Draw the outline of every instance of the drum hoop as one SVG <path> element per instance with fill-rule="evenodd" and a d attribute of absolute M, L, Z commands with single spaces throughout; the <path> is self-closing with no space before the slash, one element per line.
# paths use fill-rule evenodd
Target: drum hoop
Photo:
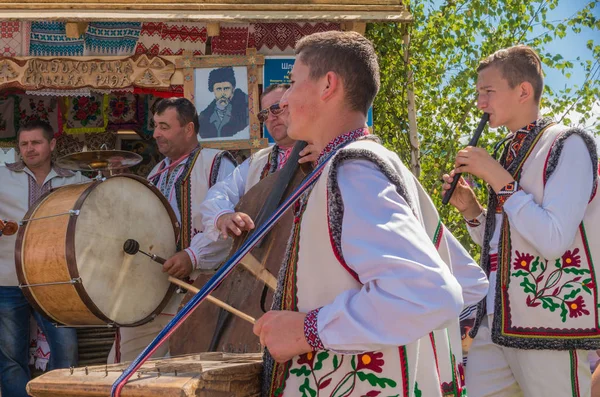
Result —
<path fill-rule="evenodd" d="M 171 284 L 165 296 L 156 309 L 146 317 L 134 323 L 128 324 L 122 324 L 111 321 L 95 304 L 87 293 L 82 283 L 75 283 L 73 286 L 79 297 L 88 310 L 101 321 L 118 326 L 133 327 L 144 324 L 157 316 L 167 305 L 176 289 L 175 285 Z M 78 270 L 75 253 L 75 236 L 77 216 L 71 216 L 68 222 L 65 239 L 66 243 L 66 255 L 67 269 L 71 279 L 80 277 Z M 175 233 L 176 242 L 179 237 L 179 229 L 177 219 L 170 204 L 158 189 L 147 180 L 134 174 L 121 174 L 105 178 L 105 180 L 125 177 L 136 180 L 147 187 L 160 199 L 168 213 Z M 15 252 L 15 260 L 18 280 L 22 284 L 26 284 L 22 268 L 22 257 L 21 253 L 24 236 L 28 223 L 19 229 Z M 32 307 L 52 322 L 57 324 L 70 325 L 59 322 L 48 313 L 42 309 L 28 288 L 22 288 L 24 293 Z M 77 199 L 72 209 L 80 211 L 88 195 L 103 181 L 93 180 Z M 25 219 L 29 219 L 46 198 L 59 187 L 44 194 L 27 212 Z"/>
<path fill-rule="evenodd" d="M 29 226 L 30 222 L 26 222 L 19 228 L 15 248 L 15 266 L 18 280 L 20 285 L 28 284 L 23 271 L 22 255 L 22 251 L 25 233 Z M 21 288 L 21 290 L 31 306 L 39 313 L 52 323 L 57 324 L 62 324 L 53 317 L 40 306 L 29 288 Z M 52 188 L 41 196 L 34 204 L 29 207 L 23 219 L 31 219 L 33 215 L 39 207 L 48 197 L 51 194 L 62 187 Z"/>

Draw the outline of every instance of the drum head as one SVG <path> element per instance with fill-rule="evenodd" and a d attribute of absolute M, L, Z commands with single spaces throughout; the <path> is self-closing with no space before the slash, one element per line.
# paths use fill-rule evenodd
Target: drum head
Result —
<path fill-rule="evenodd" d="M 119 325 L 132 325 L 149 318 L 161 304 L 171 285 L 168 280 L 168 275 L 162 272 L 162 266 L 141 253 L 130 255 L 124 253 L 123 244 L 128 239 L 134 239 L 139 242 L 141 250 L 169 259 L 176 251 L 176 234 L 170 212 L 157 194 L 143 183 L 131 177 L 116 176 L 99 183 L 85 198 L 76 221 L 74 241 L 75 261 L 84 289 L 95 306 L 108 318 Z"/>

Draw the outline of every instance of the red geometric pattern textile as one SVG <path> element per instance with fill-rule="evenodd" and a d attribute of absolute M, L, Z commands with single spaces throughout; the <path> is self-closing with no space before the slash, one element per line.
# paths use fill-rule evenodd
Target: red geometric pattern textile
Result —
<path fill-rule="evenodd" d="M 23 56 L 29 55 L 30 23 L 31 22 L 4 21 L 0 23 L 0 56 L 6 57 Z"/>
<path fill-rule="evenodd" d="M 220 33 L 218 37 L 213 37 L 211 46 L 212 54 L 217 55 L 245 55 L 248 47 L 249 24 L 222 24 L 220 28 Z"/>
<path fill-rule="evenodd" d="M 317 22 L 319 23 L 259 23 L 251 24 L 250 29 L 248 48 L 256 48 L 261 54 L 294 54 L 293 50 L 297 41 L 303 37 L 314 33 L 335 30 L 341 30 L 340 23 Z"/>
<path fill-rule="evenodd" d="M 142 24 L 142 30 L 136 48 L 136 54 L 144 53 L 154 55 L 181 55 L 185 51 L 190 51 L 195 55 L 204 55 L 206 51 L 207 32 L 205 23 L 195 22 L 147 22 Z"/>

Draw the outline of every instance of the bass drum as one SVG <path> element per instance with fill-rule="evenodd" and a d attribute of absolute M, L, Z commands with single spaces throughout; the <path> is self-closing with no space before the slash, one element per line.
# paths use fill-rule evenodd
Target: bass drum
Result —
<path fill-rule="evenodd" d="M 176 252 L 177 222 L 170 205 L 158 190 L 143 178 L 125 174 L 89 183 L 65 186 L 47 193 L 29 210 L 19 231 L 16 247 L 16 270 L 23 292 L 34 308 L 55 323 L 70 326 L 95 326 L 100 325 L 137 326 L 152 320 L 167 304 L 175 288 L 168 280 L 168 275 L 162 272 L 162 267 L 143 254 L 128 255 L 122 250 L 126 239 L 137 239 L 141 250 L 168 258 Z"/>

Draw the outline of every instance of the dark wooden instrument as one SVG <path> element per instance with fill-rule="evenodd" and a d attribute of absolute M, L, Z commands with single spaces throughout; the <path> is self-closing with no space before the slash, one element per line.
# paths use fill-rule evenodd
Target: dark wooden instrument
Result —
<path fill-rule="evenodd" d="M 489 113 L 484 113 L 480 120 L 477 128 L 467 146 L 476 146 L 480 137 L 485 126 L 489 120 Z M 461 173 L 457 173 L 454 177 L 449 190 L 445 193 L 443 197 L 442 204 L 447 205 L 449 202 L 451 197 L 461 177 Z"/>
<path fill-rule="evenodd" d="M 147 361 L 137 372 L 130 382 L 122 389 L 121 397 L 197 397 L 202 396 L 255 397 L 260 395 L 260 374 L 262 370 L 261 354 L 238 354 L 205 353 L 201 354 Z M 112 385 L 129 363 L 53 370 L 34 379 L 27 384 L 27 393 L 34 397 L 88 397 L 110 396 Z"/>
<path fill-rule="evenodd" d="M 0 220 L 0 236 L 4 235 L 8 236 L 12 235 L 16 233 L 18 229 L 18 225 L 16 222 L 12 221 L 6 221 Z"/>
<path fill-rule="evenodd" d="M 177 355 L 210 351 L 245 352 L 260 352 L 261 348 L 258 337 L 253 334 L 251 324 L 213 305 L 200 305 L 182 325 L 174 333 L 169 339 L 171 355 Z M 289 196 L 294 190 L 311 171 L 313 166 L 306 164 L 298 165 L 299 152 L 305 146 L 305 142 L 298 142 L 285 166 L 280 170 L 266 177 L 253 187 L 242 197 L 235 210 L 249 215 L 254 221 L 256 228 L 275 210 L 282 200 Z M 232 272 L 212 294 L 216 298 L 255 318 L 259 318 L 271 306 L 273 291 L 266 288 L 265 284 L 244 266 L 238 266 Z M 293 210 L 288 210 L 281 220 L 251 253 L 253 258 L 244 258 L 241 262 L 258 262 L 272 275 L 276 277 L 284 257 L 287 244 L 293 224 Z M 235 239 L 230 253 L 234 254 L 250 234 L 244 233 Z M 200 288 L 209 280 L 212 274 L 198 276 L 193 285 Z M 188 291 L 181 305 L 186 304 L 194 294 Z"/>

